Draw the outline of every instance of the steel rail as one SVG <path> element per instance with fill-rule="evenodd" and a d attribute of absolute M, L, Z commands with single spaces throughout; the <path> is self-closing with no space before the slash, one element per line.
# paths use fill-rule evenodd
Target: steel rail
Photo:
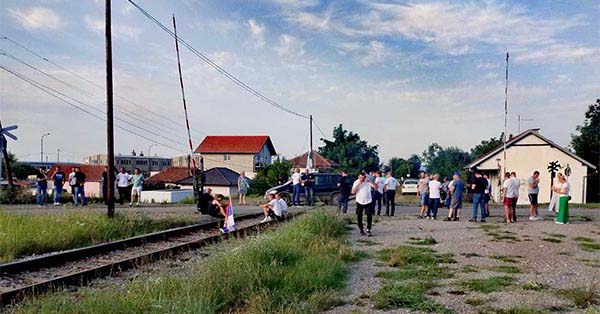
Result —
<path fill-rule="evenodd" d="M 206 230 L 217 227 L 220 220 L 213 221 L 170 229 L 119 240 L 99 244 L 80 248 L 72 249 L 55 253 L 56 254 L 45 255 L 34 258 L 2 264 L 0 264 L 0 276 L 4 275 L 8 275 L 50 267 L 59 266 L 68 262 L 80 260 L 89 257 L 100 254 L 142 245 L 146 243 L 160 241 L 202 230 Z M 240 215 L 236 218 L 240 220 L 256 218 L 263 215 L 263 213 L 253 213 L 251 214 Z"/>
<path fill-rule="evenodd" d="M 68 286 L 82 286 L 95 279 L 110 276 L 121 273 L 122 271 L 133 268 L 159 260 L 171 257 L 183 252 L 192 250 L 207 246 L 229 238 L 242 238 L 248 235 L 261 230 L 278 223 L 277 220 L 265 223 L 259 223 L 237 229 L 229 233 L 209 236 L 184 243 L 174 245 L 166 248 L 124 259 L 104 265 L 73 273 L 0 293 L 0 308 L 18 303 L 29 297 L 33 297 L 49 291 L 51 291 Z M 302 213 L 300 212 L 287 214 L 289 219 Z M 251 215 L 244 215 L 247 217 Z"/>

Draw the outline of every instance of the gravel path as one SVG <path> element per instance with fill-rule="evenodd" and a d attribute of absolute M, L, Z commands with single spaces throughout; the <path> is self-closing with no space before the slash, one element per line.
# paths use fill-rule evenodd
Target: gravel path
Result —
<path fill-rule="evenodd" d="M 600 210 L 590 209 L 574 210 L 572 223 L 568 225 L 556 225 L 548 215 L 544 220 L 531 222 L 524 217 L 517 223 L 506 225 L 502 221 L 500 208 L 492 208 L 492 216 L 487 223 L 447 222 L 436 220 L 418 220 L 415 216 L 379 217 L 374 225 L 372 237 L 360 236 L 354 224 L 349 241 L 354 249 L 367 252 L 374 256 L 381 249 L 407 244 L 411 237 L 433 237 L 438 243 L 429 247 L 441 253 L 453 253 L 457 263 L 447 265 L 454 270 L 455 278 L 439 280 L 440 286 L 429 292 L 432 299 L 458 313 L 477 313 L 481 307 L 507 308 L 518 306 L 546 309 L 551 313 L 600 313 L 600 307 L 590 308 L 586 310 L 577 309 L 568 301 L 556 296 L 555 290 L 582 287 L 594 287 L 600 294 L 600 251 L 586 251 L 581 249 L 574 237 L 585 237 L 594 239 L 600 244 Z M 394 270 L 372 256 L 352 266 L 347 289 L 343 297 L 344 305 L 326 312 L 331 314 L 354 313 L 420 313 L 410 309 L 376 310 L 370 297 L 378 291 L 384 282 L 375 276 L 379 271 Z M 485 294 L 467 291 L 456 283 L 462 279 L 487 278 L 493 276 L 512 276 L 517 278 L 516 284 L 503 291 Z M 521 274 L 506 274 L 493 271 L 488 268 L 499 265 L 510 265 L 521 269 Z M 509 239 L 496 240 L 479 227 L 483 225 L 492 226 L 496 234 L 507 235 Z M 489 257 L 495 255 L 518 256 L 516 263 L 506 263 Z M 545 288 L 539 291 L 524 290 L 521 286 L 529 282 L 540 284 Z M 481 299 L 486 305 L 474 306 L 465 303 L 465 299 Z M 478 272 L 464 273 L 463 267 L 471 264 Z M 560 243 L 547 242 L 542 238 L 558 238 Z"/>

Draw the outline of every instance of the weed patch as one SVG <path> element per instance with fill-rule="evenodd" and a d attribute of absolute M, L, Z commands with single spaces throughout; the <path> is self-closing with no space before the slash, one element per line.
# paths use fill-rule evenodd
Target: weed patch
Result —
<path fill-rule="evenodd" d="M 484 300 L 477 298 L 468 298 L 470 299 L 465 299 L 465 303 L 472 306 L 481 306 L 481 305 L 485 304 L 485 300 Z"/>
<path fill-rule="evenodd" d="M 530 281 L 526 283 L 520 287 L 525 290 L 534 291 L 540 291 L 546 288 L 546 287 L 544 284 L 531 281 Z"/>
<path fill-rule="evenodd" d="M 415 238 L 411 237 L 410 240 L 412 241 L 408 241 L 409 244 L 420 245 L 434 245 L 438 243 L 433 237 L 427 237 L 423 239 L 419 238 Z"/>
<path fill-rule="evenodd" d="M 408 308 L 407 309 L 419 310 L 430 313 L 453 313 L 453 311 L 439 304 L 427 297 L 427 291 L 431 288 L 429 284 L 420 282 L 418 283 L 401 283 L 385 284 L 372 298 L 376 308 L 381 309 Z"/>
<path fill-rule="evenodd" d="M 483 308 L 478 311 L 478 314 L 546 314 L 549 312 L 545 309 L 526 307 L 516 306 L 518 307 L 507 308 L 509 309 L 503 309 L 488 307 Z"/>
<path fill-rule="evenodd" d="M 348 267 L 343 258 L 346 253 L 346 225 L 338 216 L 321 211 L 316 211 L 297 218 L 275 231 L 264 233 L 258 237 L 232 241 L 224 244 L 210 256 L 200 262 L 195 269 L 184 277 L 165 274 L 153 279 L 141 279 L 127 285 L 125 294 L 120 289 L 86 290 L 76 298 L 64 293 L 55 294 L 25 302 L 15 313 L 129 313 L 133 314 L 152 313 L 272 313 L 318 313 L 341 303 L 337 291 L 345 285 Z"/>
<path fill-rule="evenodd" d="M 515 280 L 515 278 L 507 276 L 499 276 L 497 277 L 491 277 L 484 279 L 474 279 L 464 280 L 458 283 L 460 286 L 466 289 L 479 292 L 486 293 L 496 292 L 501 291 L 505 288 L 513 284 Z"/>
<path fill-rule="evenodd" d="M 491 255 L 490 258 L 502 261 L 502 262 L 511 263 L 517 263 L 521 262 L 518 260 L 523 257 L 520 256 L 504 255 Z"/>
<path fill-rule="evenodd" d="M 572 302 L 577 308 L 581 308 L 585 309 L 591 306 L 600 304 L 600 297 L 597 293 L 595 287 L 591 287 L 587 288 L 561 289 L 556 292 L 558 296 L 566 299 Z"/>
<path fill-rule="evenodd" d="M 544 241 L 552 243 L 561 243 L 562 241 L 561 239 L 549 237 L 544 237 L 546 238 L 542 238 L 542 241 Z"/>
<path fill-rule="evenodd" d="M 461 268 L 461 272 L 466 273 L 474 273 L 479 272 L 479 268 L 473 265 L 466 265 Z"/>
<path fill-rule="evenodd" d="M 507 265 L 501 265 L 499 266 L 495 266 L 488 268 L 491 270 L 497 272 L 499 272 L 511 274 L 517 274 L 521 273 L 521 269 L 518 268 L 513 266 Z"/>

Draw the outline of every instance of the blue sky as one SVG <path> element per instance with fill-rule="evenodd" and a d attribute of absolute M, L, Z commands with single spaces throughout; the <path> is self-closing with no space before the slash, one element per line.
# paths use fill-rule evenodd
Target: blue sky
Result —
<path fill-rule="evenodd" d="M 595 1 L 300 1 L 283 0 L 241 1 L 137 1 L 141 6 L 171 28 L 171 13 L 176 15 L 179 35 L 221 66 L 272 99 L 301 114 L 312 114 L 328 136 L 334 126 L 341 123 L 373 144 L 380 144 L 381 159 L 423 152 L 431 142 L 468 149 L 480 141 L 503 132 L 504 75 L 504 53 L 510 51 L 509 133 L 517 133 L 517 115 L 534 121 L 524 121 L 521 128 L 540 127 L 543 134 L 566 146 L 576 125 L 582 123 L 585 109 L 600 96 L 600 29 L 594 19 L 600 15 L 600 5 Z M 121 125 L 176 149 L 160 145 L 152 151 L 165 156 L 181 155 L 187 150 L 173 39 L 161 31 L 125 0 L 113 0 L 113 49 L 115 93 L 158 114 L 152 114 L 117 97 L 115 101 Z M 96 84 L 104 87 L 103 1 L 4 1 L 0 14 L 2 34 Z M 207 134 L 270 134 L 279 153 L 290 158 L 308 149 L 308 121 L 273 108 L 237 87 L 184 48 L 182 63 L 195 145 Z M 0 111 L 3 124 L 19 124 L 19 141 L 9 146 L 21 159 L 36 159 L 39 155 L 39 136 L 47 131 L 53 134 L 45 139 L 50 161 L 60 148 L 62 161 L 105 151 L 104 123 L 1 71 Z M 7 57 L 0 56 L 1 64 L 85 103 L 100 113 L 104 110 L 103 91 L 1 39 L 0 49 L 71 84 L 69 88 Z M 125 154 L 133 149 L 146 151 L 153 142 L 116 129 L 116 151 Z M 315 130 L 315 141 L 321 136 Z"/>

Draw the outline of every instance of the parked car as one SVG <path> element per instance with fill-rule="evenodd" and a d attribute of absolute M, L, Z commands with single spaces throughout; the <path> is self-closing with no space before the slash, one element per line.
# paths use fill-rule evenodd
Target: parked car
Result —
<path fill-rule="evenodd" d="M 337 185 L 341 174 L 335 173 L 315 173 L 315 183 L 313 187 L 315 202 L 319 201 L 329 205 L 337 205 L 339 196 L 339 189 Z M 292 200 L 293 188 L 291 180 L 283 184 L 269 189 L 265 192 L 265 198 L 270 192 L 275 191 L 281 193 L 281 197 L 290 205 L 292 204 Z M 302 190 L 301 197 L 301 202 L 305 202 L 305 197 L 304 190 Z"/>
<path fill-rule="evenodd" d="M 402 189 L 402 194 L 417 194 L 418 189 L 417 191 L 418 180 L 414 179 L 408 179 L 404 180 L 401 187 Z"/>

